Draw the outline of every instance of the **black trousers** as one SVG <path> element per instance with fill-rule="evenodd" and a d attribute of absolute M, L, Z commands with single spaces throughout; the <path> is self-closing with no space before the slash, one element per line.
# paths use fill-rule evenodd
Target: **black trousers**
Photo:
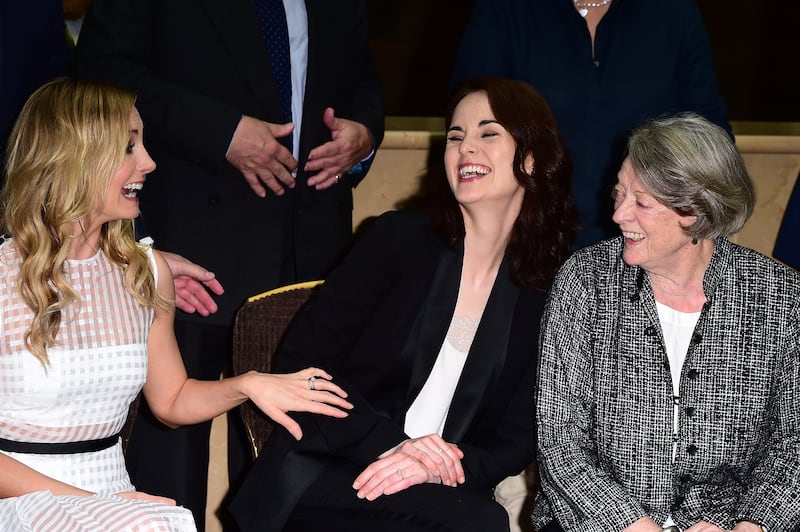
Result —
<path fill-rule="evenodd" d="M 126 462 L 132 481 L 138 490 L 172 498 L 192 511 L 199 531 L 204 532 L 208 477 L 210 422 L 173 429 L 168 428 L 155 419 L 144 401 L 142 401 L 126 454 Z M 189 377 L 215 381 L 231 359 L 232 328 L 228 326 L 204 324 L 179 320 L 175 321 L 175 333 Z M 234 409 L 229 416 L 229 477 L 233 488 L 249 462 L 249 453 L 238 413 Z M 221 520 L 228 521 L 223 514 Z"/>
<path fill-rule="evenodd" d="M 283 532 L 307 532 L 313 530 L 332 532 L 509 532 L 509 516 L 503 507 L 488 497 L 465 489 L 429 484 L 416 485 L 396 494 L 380 497 L 374 501 L 358 499 L 351 483 L 360 472 L 350 467 L 343 466 L 329 469 L 308 489 L 286 524 Z"/>

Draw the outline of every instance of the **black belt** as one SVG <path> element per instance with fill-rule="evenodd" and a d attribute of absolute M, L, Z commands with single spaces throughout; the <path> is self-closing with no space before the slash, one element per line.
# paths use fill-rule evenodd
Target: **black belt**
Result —
<path fill-rule="evenodd" d="M 34 454 L 73 454 L 80 453 L 95 452 L 107 449 L 115 445 L 119 439 L 120 433 L 111 436 L 99 439 L 73 442 L 26 442 L 9 440 L 0 438 L 0 450 L 8 452 Z"/>

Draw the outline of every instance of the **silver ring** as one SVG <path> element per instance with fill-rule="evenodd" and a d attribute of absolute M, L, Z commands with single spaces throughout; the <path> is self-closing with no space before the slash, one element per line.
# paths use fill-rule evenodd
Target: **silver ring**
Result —
<path fill-rule="evenodd" d="M 437 455 L 441 455 L 444 451 L 446 449 L 442 448 L 439 448 L 436 452 Z"/>
<path fill-rule="evenodd" d="M 335 177 L 335 182 L 338 184 L 340 182 L 341 176 L 338 174 L 336 174 Z"/>
<path fill-rule="evenodd" d="M 402 469 L 398 468 L 397 470 L 397 474 L 402 478 L 400 479 L 405 479 L 405 478 L 402 472 Z"/>
<path fill-rule="evenodd" d="M 315 382 L 317 378 L 316 376 L 312 376 L 307 379 L 308 385 L 310 390 L 316 390 L 315 386 Z"/>

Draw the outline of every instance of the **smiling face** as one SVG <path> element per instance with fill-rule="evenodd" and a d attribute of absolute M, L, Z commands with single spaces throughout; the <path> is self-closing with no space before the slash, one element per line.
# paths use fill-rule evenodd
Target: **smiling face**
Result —
<path fill-rule="evenodd" d="M 99 223 L 120 219 L 135 219 L 139 214 L 139 203 L 138 194 L 145 182 L 145 175 L 155 169 L 155 164 L 144 147 L 143 142 L 143 125 L 138 112 L 134 107 L 130 116 L 130 123 L 129 140 L 125 150 L 125 155 L 123 161 L 110 180 L 103 204 L 96 218 Z"/>
<path fill-rule="evenodd" d="M 683 230 L 695 221 L 695 216 L 681 216 L 673 210 L 659 202 L 646 190 L 635 173 L 628 159 L 626 158 L 618 175 L 618 182 L 614 189 L 614 211 L 613 220 L 620 228 L 624 237 L 623 259 L 627 264 L 639 266 L 651 273 L 664 273 L 677 269 L 693 246 L 691 242 L 692 237 Z"/>
<path fill-rule="evenodd" d="M 516 145 L 512 135 L 495 120 L 486 92 L 480 91 L 467 94 L 456 106 L 447 133 L 447 139 L 444 159 L 447 178 L 457 202 L 463 207 L 480 203 L 492 203 L 504 208 L 512 208 L 519 213 L 524 191 L 514 175 L 513 168 Z"/>

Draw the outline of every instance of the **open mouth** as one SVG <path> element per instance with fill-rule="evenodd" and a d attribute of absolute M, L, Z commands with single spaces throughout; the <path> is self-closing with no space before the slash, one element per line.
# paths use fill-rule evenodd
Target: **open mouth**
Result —
<path fill-rule="evenodd" d="M 642 233 L 628 232 L 623 231 L 622 233 L 625 238 L 633 241 L 636 242 L 643 240 L 646 236 Z"/>
<path fill-rule="evenodd" d="M 468 181 L 478 179 L 488 174 L 491 170 L 487 167 L 482 165 L 470 164 L 460 166 L 458 170 L 459 178 L 462 181 Z"/>
<path fill-rule="evenodd" d="M 137 199 L 139 191 L 143 188 L 143 183 L 139 182 L 137 183 L 131 183 L 123 185 L 122 190 L 122 194 L 124 198 L 131 199 Z"/>

